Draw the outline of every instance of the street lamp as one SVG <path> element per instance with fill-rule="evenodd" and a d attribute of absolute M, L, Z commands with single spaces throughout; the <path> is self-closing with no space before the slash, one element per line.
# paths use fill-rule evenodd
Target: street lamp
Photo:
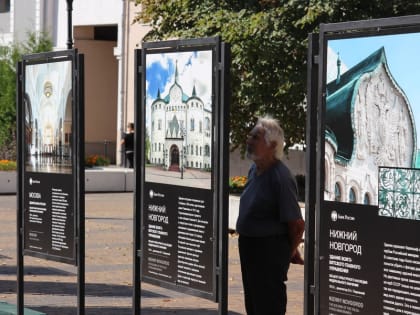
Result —
<path fill-rule="evenodd" d="M 163 166 L 165 170 L 167 169 L 166 166 L 166 161 L 168 157 L 168 149 L 166 148 L 164 148 L 163 153 Z"/>
<path fill-rule="evenodd" d="M 183 164 L 183 148 L 182 146 L 181 153 L 180 161 L 181 167 L 181 179 L 183 179 L 183 173 L 184 169 Z"/>
<path fill-rule="evenodd" d="M 186 153 L 185 150 L 185 142 L 186 132 L 185 128 L 182 127 L 181 130 L 181 137 L 182 141 L 181 156 L 180 162 L 181 166 L 181 179 L 183 179 L 184 167 L 184 161 Z"/>
<path fill-rule="evenodd" d="M 67 14 L 68 30 L 67 49 L 71 49 L 73 48 L 72 33 L 72 14 L 73 6 L 72 8 L 73 0 L 67 0 L 67 10 L 68 16 Z"/>

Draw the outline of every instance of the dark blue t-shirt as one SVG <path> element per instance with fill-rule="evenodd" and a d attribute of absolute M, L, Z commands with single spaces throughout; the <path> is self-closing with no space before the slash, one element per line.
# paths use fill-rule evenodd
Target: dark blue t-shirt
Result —
<path fill-rule="evenodd" d="M 248 179 L 240 199 L 239 216 L 237 222 L 236 229 L 238 233 L 245 236 L 258 237 L 277 235 L 283 235 L 288 233 L 288 222 L 302 218 L 300 208 L 297 199 L 297 187 L 296 182 L 290 171 L 281 161 L 277 161 L 270 169 L 259 175 L 256 174 L 256 167 L 254 163 L 249 172 Z"/>

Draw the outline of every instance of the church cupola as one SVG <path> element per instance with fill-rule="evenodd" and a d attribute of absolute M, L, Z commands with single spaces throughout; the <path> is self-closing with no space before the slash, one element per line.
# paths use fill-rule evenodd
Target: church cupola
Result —
<path fill-rule="evenodd" d="M 337 61 L 337 74 L 336 83 L 338 84 L 340 83 L 341 75 L 340 70 L 341 72 L 341 62 L 340 57 L 338 52 Z"/>
<path fill-rule="evenodd" d="M 177 61 L 176 59 L 175 72 L 175 83 L 179 84 L 178 83 L 179 76 L 178 72 L 178 68 Z"/>

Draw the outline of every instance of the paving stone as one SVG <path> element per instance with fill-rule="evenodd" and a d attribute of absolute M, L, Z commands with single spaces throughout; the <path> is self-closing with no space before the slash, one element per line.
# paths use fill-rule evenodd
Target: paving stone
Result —
<path fill-rule="evenodd" d="M 86 194 L 86 288 L 86 305 L 85 314 L 116 315 L 132 315 L 132 259 L 133 197 L 131 193 L 110 193 L 106 194 Z M 59 315 L 76 314 L 77 296 L 77 267 L 25 255 L 25 307 L 50 315 Z M 218 304 L 211 301 L 142 282 L 141 315 L 218 315 Z M 0 300 L 12 304 L 16 304 L 16 197 L 12 195 L 2 195 L 0 199 Z M 229 261 L 228 278 L 229 292 L 228 303 L 229 315 L 240 315 L 245 314 L 243 303 L 243 293 L 236 235 L 229 235 Z M 303 315 L 303 266 L 292 265 L 289 272 L 288 291 L 288 315 Z"/>

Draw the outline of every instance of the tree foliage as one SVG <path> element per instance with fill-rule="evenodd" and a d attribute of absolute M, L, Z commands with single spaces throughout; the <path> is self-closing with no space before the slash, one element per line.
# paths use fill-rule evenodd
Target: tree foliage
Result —
<path fill-rule="evenodd" d="M 21 56 L 25 54 L 44 52 L 51 51 L 53 47 L 50 37 L 45 33 L 38 34 L 34 33 L 28 33 L 27 40 L 21 43 L 14 43 L 9 46 L 4 46 L 0 47 L 0 159 L 16 159 L 16 80 L 16 65 Z"/>
<path fill-rule="evenodd" d="M 286 146 L 304 142 L 306 118 L 305 111 L 307 42 L 308 34 L 317 31 L 320 23 L 327 23 L 395 16 L 420 13 L 420 5 L 419 1 L 386 0 L 227 0 L 133 0 L 140 7 L 136 17 L 136 22 L 149 23 L 152 28 L 144 40 L 162 40 L 172 38 L 192 38 L 212 36 L 220 36 L 223 41 L 230 43 L 232 55 L 231 72 L 231 89 L 232 93 L 230 123 L 231 131 L 230 138 L 233 145 L 244 149 L 246 135 L 258 115 L 269 114 L 279 119 L 286 133 Z"/>

